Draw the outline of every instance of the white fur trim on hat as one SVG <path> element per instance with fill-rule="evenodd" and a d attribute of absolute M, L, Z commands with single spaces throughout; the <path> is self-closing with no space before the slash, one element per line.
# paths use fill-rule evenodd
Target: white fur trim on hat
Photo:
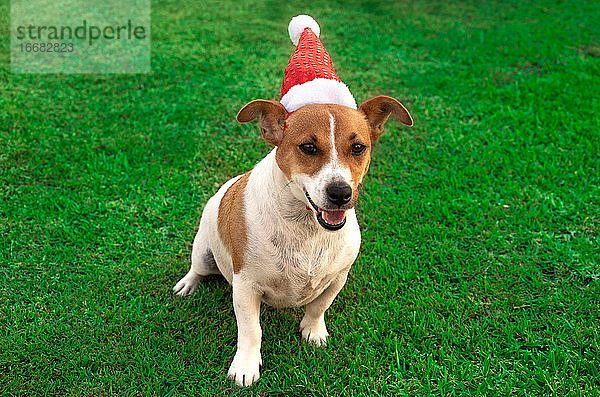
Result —
<path fill-rule="evenodd" d="M 288 112 L 292 112 L 304 106 L 311 104 L 336 104 L 346 106 L 357 110 L 357 105 L 350 91 L 344 83 L 330 79 L 318 78 L 310 81 L 292 86 L 284 96 L 280 100 L 281 104 L 285 107 Z"/>
<path fill-rule="evenodd" d="M 307 15 L 299 15 L 292 18 L 288 26 L 288 30 L 292 43 L 297 46 L 302 33 L 306 28 L 310 28 L 318 38 L 320 34 L 320 28 L 317 22 L 311 17 Z"/>

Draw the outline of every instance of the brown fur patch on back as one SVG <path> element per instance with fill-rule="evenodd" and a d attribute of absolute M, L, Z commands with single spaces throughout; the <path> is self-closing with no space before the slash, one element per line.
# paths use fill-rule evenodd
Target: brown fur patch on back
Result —
<path fill-rule="evenodd" d="M 219 205 L 218 218 L 218 232 L 220 237 L 223 241 L 227 250 L 231 256 L 233 265 L 233 271 L 236 275 L 243 266 L 247 243 L 247 228 L 245 215 L 244 194 L 247 183 L 251 172 L 247 172 L 230 186 L 222 198 Z"/>

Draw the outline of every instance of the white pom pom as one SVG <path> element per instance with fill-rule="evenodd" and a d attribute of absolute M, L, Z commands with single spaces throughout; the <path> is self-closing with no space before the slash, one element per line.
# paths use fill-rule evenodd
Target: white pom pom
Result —
<path fill-rule="evenodd" d="M 318 38 L 320 34 L 320 28 L 317 22 L 311 17 L 307 15 L 299 15 L 292 18 L 289 24 L 288 30 L 292 43 L 297 46 L 301 35 L 305 28 L 310 28 Z"/>

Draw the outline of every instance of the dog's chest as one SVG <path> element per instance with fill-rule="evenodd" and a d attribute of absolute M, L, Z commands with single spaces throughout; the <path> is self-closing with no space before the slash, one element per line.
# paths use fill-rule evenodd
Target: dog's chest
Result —
<path fill-rule="evenodd" d="M 345 245 L 345 241 L 341 236 L 313 235 L 305 234 L 285 235 L 276 231 L 270 238 L 270 243 L 265 246 L 267 256 L 269 260 L 268 270 L 261 279 L 260 286 L 263 291 L 263 300 L 267 303 L 274 306 L 301 306 L 313 300 L 327 288 L 333 279 L 348 268 L 352 262 L 349 251 Z"/>

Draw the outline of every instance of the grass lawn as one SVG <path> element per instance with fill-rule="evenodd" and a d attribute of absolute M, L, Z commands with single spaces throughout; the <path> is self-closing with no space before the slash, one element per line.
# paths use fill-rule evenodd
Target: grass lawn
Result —
<path fill-rule="evenodd" d="M 599 395 L 600 380 L 600 3 L 555 1 L 438 2 L 420 1 L 372 5 L 354 0 L 300 7 L 289 2 L 152 1 L 152 75 L 17 75 L 9 73 L 8 2 L 0 3 L 0 360 L 0 395 L 191 395 L 244 394 L 225 377 L 235 350 L 236 330 L 229 284 L 213 279 L 187 300 L 174 297 L 170 288 L 188 270 L 191 245 L 205 201 L 230 177 L 248 170 L 270 151 L 255 125 L 237 125 L 234 115 L 248 100 L 277 98 L 285 65 L 293 49 L 286 32 L 290 17 L 303 12 L 314 16 L 321 25 L 321 36 L 341 77 L 360 102 L 378 94 L 394 96 L 408 107 L 416 122 L 412 129 L 390 122 L 375 150 L 358 208 L 364 243 L 346 285 L 325 318 L 331 335 L 327 348 L 313 348 L 302 342 L 298 330 L 302 310 L 262 308 L 264 365 L 259 382 L 249 390 L 251 394 L 376 395 Z"/>

